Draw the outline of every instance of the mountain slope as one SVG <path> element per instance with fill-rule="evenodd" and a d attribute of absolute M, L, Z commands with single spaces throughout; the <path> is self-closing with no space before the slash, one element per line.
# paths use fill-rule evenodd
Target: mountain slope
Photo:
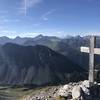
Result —
<path fill-rule="evenodd" d="M 31 45 L 32 46 L 40 44 L 40 45 L 44 45 L 50 48 L 55 51 L 60 53 L 61 54 L 62 54 L 72 61 L 73 62 L 84 68 L 88 69 L 88 55 L 86 54 L 81 53 L 80 51 L 80 47 L 83 46 L 89 46 L 89 37 L 84 37 L 78 36 L 72 37 L 74 36 L 67 37 L 63 39 L 56 38 L 54 37 L 42 36 L 38 36 L 34 38 L 34 39 L 26 41 L 26 42 L 23 44 L 27 46 Z"/>
<path fill-rule="evenodd" d="M 0 47 L 0 80 L 0 84 L 31 84 L 40 85 L 51 84 L 71 81 L 76 81 L 80 79 L 82 79 L 82 77 L 81 75 L 83 71 L 83 69 L 69 60 L 64 56 L 44 46 L 39 45 L 33 46 L 23 46 L 9 43 Z"/>

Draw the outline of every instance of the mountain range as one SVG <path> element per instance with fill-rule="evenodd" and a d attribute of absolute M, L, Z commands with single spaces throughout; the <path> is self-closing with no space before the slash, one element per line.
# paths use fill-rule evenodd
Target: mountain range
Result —
<path fill-rule="evenodd" d="M 17 37 L 13 39 L 11 39 L 7 37 L 0 37 L 0 84 L 33 84 L 37 85 L 52 84 L 61 83 L 71 81 L 76 81 L 80 79 L 83 79 L 84 75 L 80 74 L 81 73 L 89 69 L 88 64 L 89 66 L 89 54 L 83 53 L 80 52 L 80 47 L 83 46 L 89 46 L 89 40 L 90 36 L 80 37 L 82 36 L 72 36 L 63 38 L 59 38 L 54 36 L 47 36 L 39 35 L 33 38 L 29 38 L 25 37 L 26 38 Z M 99 66 L 100 58 L 100 56 L 95 55 L 95 66 Z M 100 37 L 98 36 L 97 35 L 96 40 L 97 38 L 96 47 L 100 47 Z M 77 76 L 74 78 L 72 77 Z"/>
<path fill-rule="evenodd" d="M 7 37 L 3 36 L 5 37 L 0 37 L 0 45 L 3 45 L 7 43 L 13 43 L 25 46 L 31 46 L 42 45 L 48 47 L 53 50 L 65 56 L 73 62 L 86 69 L 87 71 L 88 69 L 88 64 L 89 60 L 88 58 L 89 58 L 88 54 L 82 53 L 80 51 L 80 46 L 89 46 L 89 36 L 82 37 L 80 36 L 71 36 L 63 38 L 59 38 L 54 36 L 44 36 L 40 34 L 40 35 L 37 36 L 33 38 L 29 38 L 25 37 L 26 38 L 17 37 L 13 39 L 11 39 Z M 97 46 L 100 47 L 100 37 L 97 37 Z M 98 55 L 96 58 L 96 64 L 99 64 L 99 58 L 100 58 Z"/>

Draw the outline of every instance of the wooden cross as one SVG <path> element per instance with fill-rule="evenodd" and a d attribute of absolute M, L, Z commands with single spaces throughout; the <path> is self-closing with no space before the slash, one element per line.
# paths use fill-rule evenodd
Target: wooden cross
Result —
<path fill-rule="evenodd" d="M 94 83 L 94 56 L 95 54 L 100 55 L 100 49 L 99 48 L 95 48 L 96 42 L 96 37 L 95 36 L 91 36 L 90 39 L 90 47 L 83 47 L 79 48 L 81 49 L 81 52 L 89 53 L 89 79 L 90 85 L 91 87 Z"/>

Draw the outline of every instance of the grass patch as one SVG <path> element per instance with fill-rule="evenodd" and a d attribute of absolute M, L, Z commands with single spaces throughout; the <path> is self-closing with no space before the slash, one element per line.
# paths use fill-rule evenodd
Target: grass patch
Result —
<path fill-rule="evenodd" d="M 9 97 L 14 97 L 17 99 L 15 100 L 20 100 L 20 98 L 21 98 L 33 95 L 38 94 L 42 91 L 46 91 L 45 92 L 49 90 L 51 87 L 51 86 L 41 87 L 32 88 L 24 87 L 18 87 L 14 86 L 16 87 L 6 86 L 0 86 L 0 95 L 1 95 Z M 53 87 L 54 86 L 52 86 L 52 87 Z"/>

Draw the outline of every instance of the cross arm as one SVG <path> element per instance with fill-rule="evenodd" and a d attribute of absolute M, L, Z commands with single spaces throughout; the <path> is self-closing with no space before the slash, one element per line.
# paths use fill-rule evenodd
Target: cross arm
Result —
<path fill-rule="evenodd" d="M 86 53 L 90 53 L 89 47 L 80 47 L 80 51 Z M 98 48 L 94 48 L 94 54 L 100 55 L 100 49 Z"/>

